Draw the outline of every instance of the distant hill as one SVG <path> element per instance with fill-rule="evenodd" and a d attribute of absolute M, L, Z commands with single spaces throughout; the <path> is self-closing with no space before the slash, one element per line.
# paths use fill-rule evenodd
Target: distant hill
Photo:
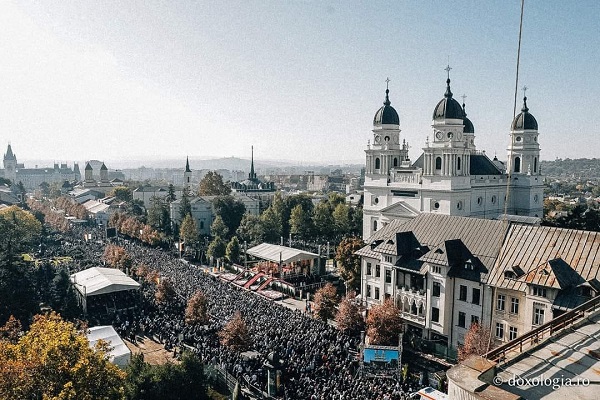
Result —
<path fill-rule="evenodd" d="M 542 174 L 552 178 L 575 178 L 584 180 L 591 179 L 596 179 L 600 178 L 600 159 L 596 158 L 589 159 L 585 158 L 579 159 L 567 159 L 557 159 L 553 161 L 541 161 Z"/>

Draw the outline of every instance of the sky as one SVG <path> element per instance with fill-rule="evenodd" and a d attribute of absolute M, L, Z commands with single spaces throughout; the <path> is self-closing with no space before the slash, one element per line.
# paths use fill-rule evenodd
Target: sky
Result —
<path fill-rule="evenodd" d="M 91 159 L 112 161 L 228 157 L 249 158 L 252 145 L 256 159 L 332 164 L 363 163 L 367 140 L 371 139 L 373 115 L 383 103 L 388 76 L 391 102 L 400 115 L 401 136 L 410 144 L 410 158 L 415 161 L 431 132 L 432 111 L 445 92 L 446 66 L 450 63 L 451 88 L 458 101 L 465 94 L 466 110 L 475 127 L 477 149 L 504 160 L 513 113 L 520 7 L 520 0 L 488 1 L 313 1 L 309 0 L 177 1 L 134 0 L 70 1 L 1 0 L 0 5 L 0 150 L 10 143 L 19 160 L 52 160 L 63 162 Z M 600 140 L 596 139 L 600 110 L 596 99 L 600 90 L 600 2 L 593 0 L 570 2 L 551 0 L 525 1 L 518 88 L 527 86 L 528 107 L 539 123 L 541 159 L 600 157 Z M 523 95 L 519 89 L 517 111 L 521 108 Z"/>

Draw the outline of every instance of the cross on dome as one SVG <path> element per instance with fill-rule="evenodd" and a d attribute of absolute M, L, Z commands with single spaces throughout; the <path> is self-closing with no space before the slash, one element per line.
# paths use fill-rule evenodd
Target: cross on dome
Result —
<path fill-rule="evenodd" d="M 389 89 L 389 84 L 390 80 L 389 77 L 385 80 L 386 84 L 386 89 Z"/>

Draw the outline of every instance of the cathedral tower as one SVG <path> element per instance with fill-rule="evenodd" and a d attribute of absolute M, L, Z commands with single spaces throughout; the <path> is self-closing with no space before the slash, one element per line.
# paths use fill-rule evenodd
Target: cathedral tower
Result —
<path fill-rule="evenodd" d="M 10 144 L 8 144 L 7 152 L 4 155 L 3 163 L 4 171 L 4 178 L 9 179 L 11 182 L 16 184 L 16 177 L 17 161 L 16 156 L 13 152 Z"/>
<path fill-rule="evenodd" d="M 186 157 L 186 165 L 184 173 L 184 187 L 190 188 L 192 172 L 189 165 L 189 157 Z"/>

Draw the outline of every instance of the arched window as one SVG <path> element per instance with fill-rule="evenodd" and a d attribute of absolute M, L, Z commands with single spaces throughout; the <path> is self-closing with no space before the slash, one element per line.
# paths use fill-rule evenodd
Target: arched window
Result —
<path fill-rule="evenodd" d="M 457 170 L 461 170 L 461 159 L 459 156 L 457 159 Z"/>
<path fill-rule="evenodd" d="M 437 170 L 441 170 L 442 166 L 442 161 L 441 157 L 437 157 L 435 161 L 435 169 Z"/>
<path fill-rule="evenodd" d="M 534 165 L 533 172 L 536 173 L 537 173 L 537 157 L 534 157 Z"/>
<path fill-rule="evenodd" d="M 377 231 L 377 229 L 378 225 L 376 220 L 374 221 L 373 222 L 373 232 Z"/>
<path fill-rule="evenodd" d="M 520 157 L 516 157 L 515 159 L 514 166 L 514 172 L 519 173 L 521 169 L 521 161 Z"/>
<path fill-rule="evenodd" d="M 375 169 L 380 169 L 381 167 L 381 163 L 380 158 L 376 158 L 375 161 Z"/>
<path fill-rule="evenodd" d="M 397 157 L 394 157 L 393 162 L 393 166 L 396 167 L 398 166 L 398 161 Z"/>

